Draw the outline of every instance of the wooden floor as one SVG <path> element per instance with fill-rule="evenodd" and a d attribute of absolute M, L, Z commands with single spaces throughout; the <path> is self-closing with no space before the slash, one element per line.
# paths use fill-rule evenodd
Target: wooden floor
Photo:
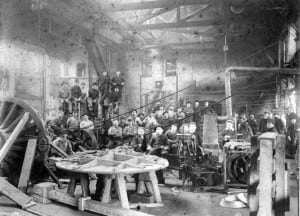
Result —
<path fill-rule="evenodd" d="M 184 191 L 180 188 L 181 181 L 175 178 L 173 174 L 170 173 L 166 173 L 166 180 L 167 186 L 163 187 L 160 187 L 164 207 L 150 208 L 140 208 L 141 211 L 155 215 L 162 216 L 202 216 L 248 216 L 249 214 L 248 209 L 234 209 L 222 208 L 219 204 L 222 198 L 226 196 L 226 194 L 205 192 L 205 189 L 201 192 L 196 193 Z M 45 214 L 47 216 L 81 216 L 79 215 L 88 216 L 98 215 L 87 212 L 79 212 L 78 210 L 56 203 L 42 205 L 41 209 Z M 14 212 L 18 212 L 22 215 L 26 216 L 32 215 L 21 210 L 11 201 L 4 196 L 0 196 L 0 216 L 4 213 Z M 297 186 L 296 177 L 294 174 L 291 178 L 291 211 L 285 214 L 287 216 L 293 216 L 297 215 Z M 91 191 L 94 192 L 95 182 L 94 180 L 91 185 Z M 127 184 L 129 189 L 133 189 L 134 185 L 130 183 Z M 118 205 L 120 204 L 116 201 L 111 205 Z M 179 193 L 173 191 L 175 186 L 178 192 Z M 295 164 L 292 168 L 295 169 Z M 79 191 L 80 187 L 78 187 Z"/>

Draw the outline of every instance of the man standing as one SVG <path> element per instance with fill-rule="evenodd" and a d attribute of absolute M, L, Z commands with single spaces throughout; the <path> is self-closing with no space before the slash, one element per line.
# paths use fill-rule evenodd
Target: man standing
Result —
<path fill-rule="evenodd" d="M 278 132 L 278 133 L 283 134 L 285 134 L 285 128 L 284 123 L 280 117 L 278 113 L 274 113 L 275 127 Z"/>
<path fill-rule="evenodd" d="M 99 88 L 100 92 L 102 96 L 108 93 L 110 84 L 110 78 L 107 72 L 108 71 L 104 71 L 102 74 L 102 77 L 98 80 Z"/>
<path fill-rule="evenodd" d="M 274 132 L 278 133 L 278 132 L 274 126 L 275 126 L 275 122 L 274 119 L 268 118 L 267 121 L 267 127 L 266 125 L 267 129 L 265 132 Z"/>
<path fill-rule="evenodd" d="M 250 114 L 249 119 L 247 121 L 248 124 L 251 128 L 254 136 L 257 132 L 258 128 L 257 122 L 255 118 L 254 114 Z"/>
<path fill-rule="evenodd" d="M 297 147 L 296 143 L 297 127 L 296 122 L 297 124 L 297 116 L 295 115 L 291 115 L 290 118 L 290 124 L 287 129 L 287 154 L 292 155 L 294 155 L 296 152 Z"/>
<path fill-rule="evenodd" d="M 90 118 L 88 116 L 87 114 L 83 114 L 83 119 L 80 123 L 80 129 L 87 129 L 91 130 L 94 129 L 94 125 L 92 121 L 88 119 Z"/>
<path fill-rule="evenodd" d="M 59 91 L 59 98 L 60 102 L 62 105 L 62 109 L 64 112 L 65 115 L 67 113 L 68 105 L 68 99 L 70 96 L 70 90 L 68 88 L 67 83 L 68 82 L 64 81 L 61 83 L 61 87 Z"/>
<path fill-rule="evenodd" d="M 264 115 L 262 119 L 260 120 L 259 125 L 259 132 L 262 133 L 266 132 L 268 130 L 267 127 L 267 122 L 270 117 L 270 113 L 268 112 L 264 112 Z"/>
<path fill-rule="evenodd" d="M 118 88 L 120 90 L 120 94 L 121 94 L 123 86 L 124 86 L 124 80 L 121 76 L 121 72 L 119 71 L 117 71 L 114 77 L 111 79 L 112 91 L 116 88 Z"/>
<path fill-rule="evenodd" d="M 77 79 L 75 79 L 75 84 L 72 86 L 70 92 L 71 90 L 71 96 L 70 100 L 72 104 L 71 109 L 69 107 L 69 112 L 72 112 L 78 114 L 79 112 L 80 106 L 79 106 L 80 104 L 82 93 L 81 89 L 79 85 L 79 80 Z"/>
<path fill-rule="evenodd" d="M 92 86 L 92 87 L 88 92 L 88 108 L 90 116 L 94 117 L 93 118 L 97 117 L 98 113 L 98 103 L 99 93 L 97 83 L 93 83 Z"/>
<path fill-rule="evenodd" d="M 194 111 L 193 116 L 193 120 L 196 124 L 198 129 L 200 127 L 201 117 L 201 110 L 200 103 L 197 99 L 194 103 L 194 108 L 193 106 Z"/>
<path fill-rule="evenodd" d="M 79 124 L 78 123 L 77 119 L 74 117 L 73 113 L 69 113 L 69 116 L 66 123 L 67 128 L 72 129 L 78 129 Z"/>

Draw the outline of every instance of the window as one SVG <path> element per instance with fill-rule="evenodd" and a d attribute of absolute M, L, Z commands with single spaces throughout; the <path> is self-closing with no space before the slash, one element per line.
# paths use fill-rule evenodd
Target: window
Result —
<path fill-rule="evenodd" d="M 150 58 L 145 57 L 144 59 L 143 57 L 142 64 L 142 77 L 151 77 L 152 75 L 152 58 L 148 57 Z"/>
<path fill-rule="evenodd" d="M 167 59 L 166 62 L 166 76 L 176 76 L 176 59 Z"/>
<path fill-rule="evenodd" d="M 85 77 L 86 73 L 86 64 L 84 63 L 78 63 L 77 66 L 77 70 L 76 68 L 77 72 L 76 74 L 77 76 L 78 77 Z"/>

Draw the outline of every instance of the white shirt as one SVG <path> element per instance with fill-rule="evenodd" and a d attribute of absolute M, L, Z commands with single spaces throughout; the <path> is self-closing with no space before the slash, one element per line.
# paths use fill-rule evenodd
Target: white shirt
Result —
<path fill-rule="evenodd" d="M 94 129 L 94 125 L 92 121 L 90 120 L 85 120 L 87 121 L 84 120 L 80 122 L 80 129 Z"/>

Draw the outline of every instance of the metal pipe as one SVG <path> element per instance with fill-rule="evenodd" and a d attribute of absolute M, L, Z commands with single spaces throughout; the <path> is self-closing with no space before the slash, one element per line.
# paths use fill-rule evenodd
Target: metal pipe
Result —
<path fill-rule="evenodd" d="M 248 71 L 255 72 L 270 72 L 280 74 L 286 74 L 295 75 L 299 74 L 300 75 L 298 67 L 297 69 L 292 69 L 276 67 L 248 67 L 232 66 L 234 67 L 230 67 L 226 68 L 225 73 L 225 94 L 228 98 L 226 101 L 226 113 L 228 117 L 232 117 L 232 97 L 228 97 L 231 96 L 231 74 L 233 71 L 241 73 L 246 72 L 250 72 Z"/>

